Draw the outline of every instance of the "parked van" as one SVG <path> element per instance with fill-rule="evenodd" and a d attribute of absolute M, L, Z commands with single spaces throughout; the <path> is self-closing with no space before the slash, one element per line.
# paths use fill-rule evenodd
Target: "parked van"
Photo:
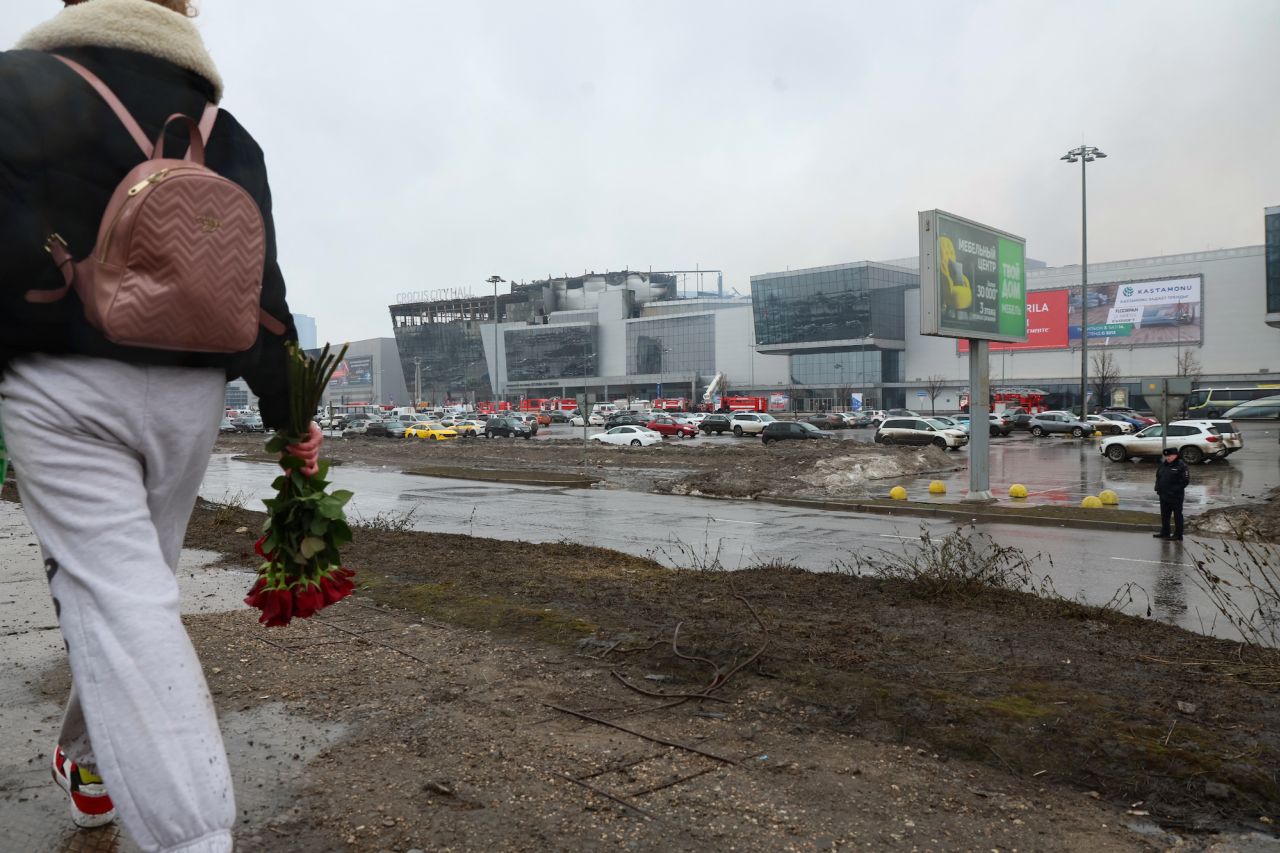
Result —
<path fill-rule="evenodd" d="M 597 403 L 592 406 L 591 414 L 597 414 L 606 417 L 619 411 L 618 405 L 611 403 Z"/>

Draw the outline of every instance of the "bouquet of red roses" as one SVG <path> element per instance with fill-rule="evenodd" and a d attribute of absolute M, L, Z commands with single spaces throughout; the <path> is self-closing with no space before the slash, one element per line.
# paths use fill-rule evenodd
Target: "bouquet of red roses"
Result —
<path fill-rule="evenodd" d="M 344 507 L 353 494 L 345 490 L 327 491 L 329 463 L 314 460 L 322 436 L 311 421 L 330 378 L 346 354 L 347 348 L 332 356 L 327 344 L 314 360 L 290 342 L 288 352 L 291 385 L 290 418 L 287 431 L 279 431 L 266 443 L 267 452 L 280 454 L 280 464 L 285 472 L 272 483 L 277 497 L 264 501 L 268 516 L 254 550 L 264 560 L 257 579 L 244 602 L 262 611 L 259 621 L 268 626 L 286 626 L 293 617 L 306 618 L 352 593 L 354 573 L 341 565 L 340 548 L 352 541 L 352 532 L 345 519 Z"/>

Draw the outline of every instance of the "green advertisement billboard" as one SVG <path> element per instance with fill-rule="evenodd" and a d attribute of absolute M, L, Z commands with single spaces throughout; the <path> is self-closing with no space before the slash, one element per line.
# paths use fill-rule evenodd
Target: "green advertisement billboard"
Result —
<path fill-rule="evenodd" d="M 921 282 L 921 334 L 1006 342 L 1026 342 L 1027 336 L 1025 241 L 1021 238 L 939 210 L 920 212 Z"/>

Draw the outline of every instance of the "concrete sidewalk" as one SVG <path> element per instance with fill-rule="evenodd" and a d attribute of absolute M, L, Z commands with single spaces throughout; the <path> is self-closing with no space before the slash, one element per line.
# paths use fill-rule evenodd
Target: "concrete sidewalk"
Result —
<path fill-rule="evenodd" d="M 49 763 L 69 682 L 62 638 L 57 626 L 37 542 L 18 504 L 0 501 L 0 652 L 7 663 L 0 672 L 0 826 L 5 831 L 0 850 L 33 853 L 46 851 L 107 851 L 129 853 L 137 849 L 121 832 L 118 824 L 91 831 L 78 830 L 71 822 L 64 793 L 50 779 Z M 310 758 L 336 739 L 338 730 L 326 730 L 275 705 L 220 714 L 220 724 L 230 757 L 241 819 L 271 814 L 292 770 L 266 757 L 274 752 Z M 218 613 L 245 608 L 242 599 L 253 575 L 224 570 L 202 571 L 218 555 L 188 550 L 183 552 L 178 573 L 184 614 Z M 258 748 L 248 748 L 245 741 L 256 742 Z"/>

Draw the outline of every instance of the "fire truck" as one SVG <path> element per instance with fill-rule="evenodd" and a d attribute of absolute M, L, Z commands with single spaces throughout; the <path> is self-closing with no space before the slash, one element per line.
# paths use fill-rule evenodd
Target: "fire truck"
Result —
<path fill-rule="evenodd" d="M 756 412 L 768 412 L 768 398 L 759 396 L 722 396 L 721 401 L 722 407 L 728 407 L 731 411 Z"/>
<path fill-rule="evenodd" d="M 477 401 L 475 408 L 478 413 L 492 415 L 499 411 L 510 411 L 512 407 L 510 403 L 505 401 L 500 402 L 490 401 Z"/>
<path fill-rule="evenodd" d="M 1013 409 L 1020 409 L 1029 414 L 1035 414 L 1049 410 L 1045 400 L 1049 394 L 1041 389 L 1027 388 L 997 388 L 992 391 L 990 402 L 990 411 L 997 412 Z M 961 411 L 969 412 L 970 393 L 966 391 L 961 394 L 959 399 Z"/>
<path fill-rule="evenodd" d="M 686 398 L 669 398 L 657 399 L 653 401 L 653 408 L 666 411 L 688 411 L 690 408 L 690 401 Z"/>

